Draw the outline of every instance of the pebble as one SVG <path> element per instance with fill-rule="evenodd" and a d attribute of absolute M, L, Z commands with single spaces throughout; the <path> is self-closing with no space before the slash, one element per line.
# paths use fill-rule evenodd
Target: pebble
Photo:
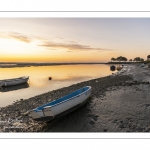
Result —
<path fill-rule="evenodd" d="M 92 120 L 88 123 L 92 125 L 93 124 L 94 124 L 96 123 Z"/>
<path fill-rule="evenodd" d="M 103 129 L 104 132 L 107 132 L 107 129 Z"/>

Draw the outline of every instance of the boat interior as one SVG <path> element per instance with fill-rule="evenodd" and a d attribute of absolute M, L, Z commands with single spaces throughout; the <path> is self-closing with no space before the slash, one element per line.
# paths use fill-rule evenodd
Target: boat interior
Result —
<path fill-rule="evenodd" d="M 33 110 L 37 111 L 35 112 L 41 111 L 44 107 L 48 107 L 51 106 L 52 107 L 61 103 L 69 100 L 74 97 L 78 96 L 83 93 L 87 91 L 87 90 L 91 88 L 89 86 L 85 86 L 87 87 L 84 87 L 73 92 L 63 97 L 58 99 L 46 104 L 39 107 Z"/>

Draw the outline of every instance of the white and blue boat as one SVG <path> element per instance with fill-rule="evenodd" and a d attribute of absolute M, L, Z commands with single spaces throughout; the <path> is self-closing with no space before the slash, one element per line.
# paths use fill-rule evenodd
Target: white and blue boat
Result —
<path fill-rule="evenodd" d="M 82 106 L 87 102 L 91 94 L 91 86 L 87 86 L 82 88 L 81 88 L 63 97 L 50 102 L 46 104 L 36 108 L 31 111 L 30 110 L 30 115 L 34 120 L 39 121 L 49 121 L 55 118 L 57 118 L 69 113 Z"/>
<path fill-rule="evenodd" d="M 27 83 L 27 82 L 29 78 L 29 76 L 25 76 L 17 78 L 9 79 L 0 80 L 0 87 L 4 87 L 8 86 L 19 85 L 20 84 Z"/>

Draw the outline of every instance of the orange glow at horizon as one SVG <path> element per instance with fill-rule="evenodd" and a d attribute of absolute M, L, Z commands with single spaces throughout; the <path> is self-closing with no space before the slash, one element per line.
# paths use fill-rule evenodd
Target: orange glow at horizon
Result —
<path fill-rule="evenodd" d="M 106 60 L 94 59 L 94 60 L 91 58 L 88 59 L 80 57 L 79 59 L 79 57 L 77 58 L 71 57 L 67 58 L 69 57 L 59 58 L 54 57 L 50 58 L 37 58 L 39 57 L 34 58 L 33 56 L 33 58 L 29 57 L 31 58 L 26 57 L 28 58 L 22 57 L 17 57 L 19 58 L 13 57 L 6 57 L 4 58 L 0 57 L 0 62 L 99 62 L 108 61 Z"/>
<path fill-rule="evenodd" d="M 146 60 L 149 54 L 150 44 L 149 45 L 150 38 L 149 34 L 150 18 L 0 18 L 1 27 L 0 28 L 0 62 L 66 62 L 110 62 L 112 57 L 116 58 L 120 56 L 125 56 L 128 60 L 137 57 L 144 58 L 142 59 Z"/>
<path fill-rule="evenodd" d="M 50 54 L 46 56 L 47 55 L 27 55 L 21 56 L 23 55 L 1 55 L 0 58 L 0 62 L 105 62 L 110 59 L 108 55 L 107 54 L 103 55 L 100 53 L 94 54 L 86 52 L 86 55 L 84 54 L 85 52 L 71 52 L 71 54 L 62 53 L 58 52 L 60 53 L 56 53 L 52 55 Z"/>
<path fill-rule="evenodd" d="M 66 49 L 63 48 L 61 49 L 52 50 L 48 48 L 45 48 L 38 46 L 38 42 L 37 41 L 33 41 L 29 43 L 21 42 L 15 39 L 2 39 L 0 42 L 1 48 L 2 46 L 3 51 L 2 52 L 0 48 L 0 62 L 104 62 L 111 58 L 107 55 L 110 52 L 106 52 L 90 51 L 70 51 Z"/>
<path fill-rule="evenodd" d="M 80 50 L 74 51 L 68 50 L 64 48 L 60 49 L 60 47 L 58 50 L 58 48 L 54 50 L 49 48 L 44 48 L 46 47 L 39 46 L 39 41 L 37 40 L 35 40 L 29 43 L 23 42 L 21 42 L 20 40 L 12 39 L 8 39 L 1 39 L 0 42 L 1 47 L 0 52 L 0 62 L 60 62 L 58 63 L 65 62 L 107 62 L 111 60 L 111 58 L 116 56 L 117 57 L 119 56 L 117 52 L 113 51 L 101 51 L 103 52 L 91 50 L 90 51 L 86 50 L 78 51 Z M 3 48 L 3 52 L 2 50 Z"/>
<path fill-rule="evenodd" d="M 105 56 L 104 56 L 106 52 L 99 52 L 93 51 L 95 52 L 89 51 L 68 51 L 68 50 L 63 48 L 61 49 L 52 50 L 48 48 L 49 49 L 42 47 L 38 46 L 38 42 L 37 41 L 33 41 L 29 43 L 19 41 L 15 39 L 11 39 L 7 38 L 9 39 L 1 39 L 0 42 L 1 47 L 0 52 L 0 62 L 94 62 L 107 61 L 108 57 L 107 55 Z"/>

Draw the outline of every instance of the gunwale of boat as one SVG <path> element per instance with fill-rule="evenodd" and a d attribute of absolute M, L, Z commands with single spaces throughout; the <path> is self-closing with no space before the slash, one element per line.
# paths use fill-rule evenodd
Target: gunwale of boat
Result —
<path fill-rule="evenodd" d="M 10 82 L 14 80 L 18 80 L 23 79 L 24 80 L 29 78 L 29 76 L 25 76 L 17 78 L 9 79 L 0 80 L 0 82 L 7 81 L 5 82 Z"/>
<path fill-rule="evenodd" d="M 65 98 L 65 97 L 70 95 L 76 92 L 77 91 L 82 89 L 84 88 L 77 89 L 79 90 L 74 91 L 73 92 L 66 95 L 58 99 L 52 101 L 48 103 L 34 109 L 32 110 L 38 112 L 39 112 L 43 110 L 45 108 L 51 108 L 55 106 L 59 105 L 65 102 L 73 99 L 80 96 L 80 95 L 84 95 L 83 94 L 91 89 L 91 86 L 86 86 L 84 87 L 88 87 L 88 89 L 78 94 L 67 99 L 65 99 L 61 101 L 60 102 L 53 105 L 50 105 L 50 103 L 60 100 L 61 98 Z M 49 106 L 45 106 L 48 105 L 49 104 Z M 37 109 L 40 108 L 41 107 L 41 109 Z"/>
<path fill-rule="evenodd" d="M 60 102 L 61 103 L 57 103 L 53 105 L 44 107 L 45 108 L 49 107 L 53 107 L 60 104 L 75 98 L 80 96 L 81 95 L 82 95 L 86 92 L 92 88 L 90 87 L 89 89 L 75 96 L 69 98 L 65 100 Z M 67 96 L 67 95 L 66 94 L 66 96 Z M 58 99 L 57 98 L 57 100 L 58 100 Z"/>

